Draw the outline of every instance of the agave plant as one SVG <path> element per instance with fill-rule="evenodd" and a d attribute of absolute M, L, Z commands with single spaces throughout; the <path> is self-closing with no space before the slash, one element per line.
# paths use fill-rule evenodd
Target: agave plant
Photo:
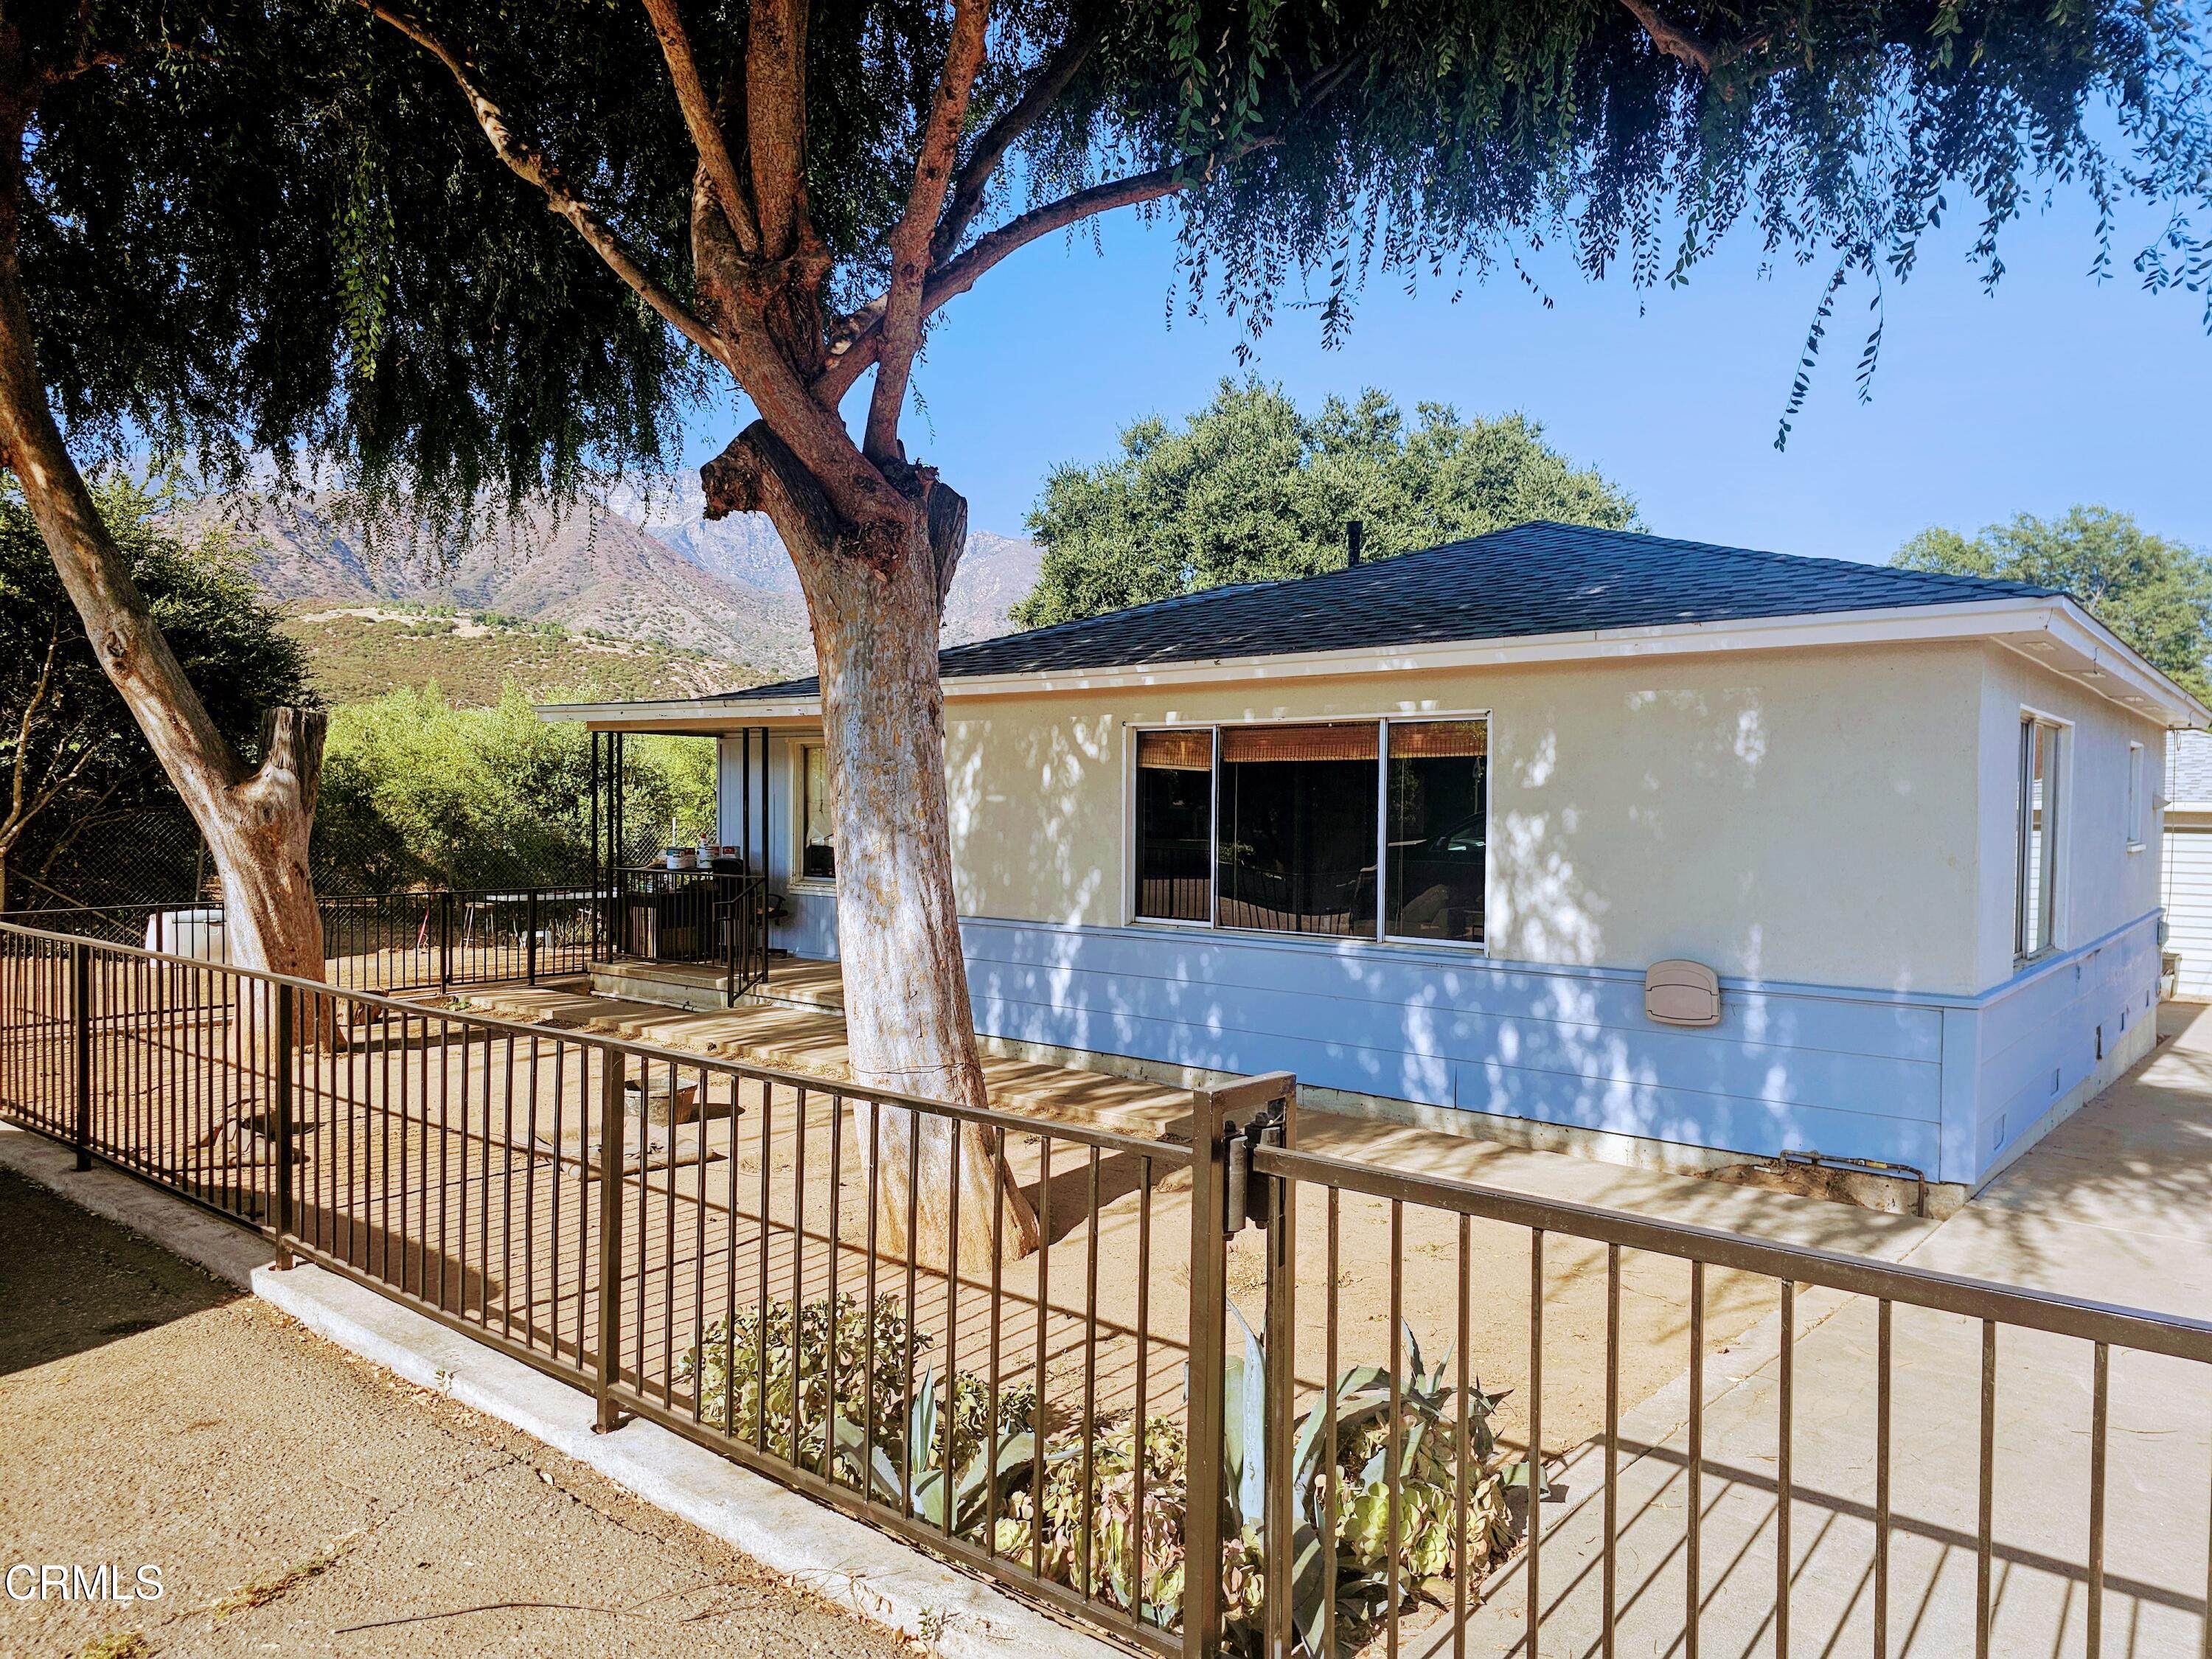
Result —
<path fill-rule="evenodd" d="M 1001 1492 L 1016 1474 L 1028 1472 L 1033 1462 L 1034 1437 L 1025 1402 L 1003 1401 L 996 1448 L 987 1448 L 988 1420 L 973 1435 L 961 1431 L 962 1413 L 948 1402 L 941 1407 L 933 1370 L 927 1370 L 895 1442 L 879 1433 L 874 1444 L 868 1443 L 865 1426 L 840 1413 L 835 1425 L 842 1468 L 855 1480 L 865 1467 L 870 1495 L 883 1504 L 904 1506 L 929 1524 L 962 1534 L 977 1530 L 988 1512 L 988 1501 L 994 1488 Z M 964 1373 L 954 1373 L 952 1391 L 957 1399 L 962 1382 L 982 1389 Z"/>
<path fill-rule="evenodd" d="M 817 1469 L 833 1460 L 836 1478 L 958 1534 L 974 1536 L 992 1518 L 999 1551 L 1162 1629 L 1180 1625 L 1187 1575 L 1188 1449 L 1180 1421 L 1159 1416 L 1068 1423 L 1045 1439 L 1038 1483 L 1037 1400 L 1027 1382 L 999 1392 L 967 1371 L 913 1370 L 930 1339 L 909 1328 L 895 1297 L 866 1307 L 848 1296 L 793 1305 L 779 1301 L 710 1328 L 678 1365 L 678 1377 L 695 1390 L 701 1419 Z M 1291 1425 L 1292 1619 L 1304 1654 L 1320 1659 L 1332 1591 L 1340 1643 L 1355 1640 L 1388 1610 L 1394 1570 L 1401 1604 L 1455 1569 L 1455 1546 L 1463 1526 L 1468 1571 L 1480 1572 L 1512 1547 L 1505 1493 L 1528 1475 L 1527 1465 L 1500 1466 L 1490 1419 L 1502 1396 L 1447 1383 L 1448 1358 L 1429 1366 L 1409 1326 L 1395 1413 L 1391 1371 L 1376 1365 L 1350 1368 Z M 1259 1339 L 1234 1307 L 1244 1343 L 1225 1363 L 1220 1573 L 1228 1650 L 1256 1654 L 1267 1596 L 1263 1508 L 1267 1490 L 1265 1355 Z M 1459 1462 L 1461 1413 L 1466 1418 L 1467 1461 Z M 1334 1504 L 1334 1549 L 1324 1547 Z"/>
<path fill-rule="evenodd" d="M 1394 1445 L 1397 1494 L 1395 1576 L 1402 1603 L 1454 1568 L 1457 1527 L 1464 1520 L 1467 1570 L 1476 1572 L 1511 1549 L 1512 1532 L 1504 1496 L 1526 1468 L 1499 1468 L 1490 1418 L 1504 1395 L 1485 1394 L 1478 1381 L 1467 1393 L 1467 1509 L 1459 1514 L 1459 1391 L 1446 1382 L 1449 1354 L 1430 1367 L 1410 1324 L 1404 1330 L 1408 1370 L 1399 1378 L 1395 1416 L 1391 1373 L 1382 1366 L 1351 1367 L 1292 1426 L 1290 1486 L 1294 1518 L 1291 1545 L 1293 1623 L 1306 1654 L 1321 1656 L 1333 1588 L 1337 1626 L 1349 1636 L 1387 1612 L 1392 1577 L 1391 1500 Z M 1264 1352 L 1250 1326 L 1231 1305 L 1244 1337 L 1244 1352 L 1227 1360 L 1224 1485 L 1228 1516 L 1235 1528 L 1224 1564 L 1224 1601 L 1231 1647 L 1257 1652 L 1264 1596 L 1265 1404 Z M 1335 1510 L 1334 1559 L 1328 1559 L 1326 1529 L 1332 1494 Z"/>

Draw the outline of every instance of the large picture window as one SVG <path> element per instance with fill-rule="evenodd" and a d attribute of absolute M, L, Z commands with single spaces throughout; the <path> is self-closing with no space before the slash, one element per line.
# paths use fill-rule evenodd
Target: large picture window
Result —
<path fill-rule="evenodd" d="M 1378 734 L 1375 724 L 1239 727 L 1224 729 L 1220 744 L 1217 925 L 1302 933 L 1372 934 L 1375 921 Z"/>
<path fill-rule="evenodd" d="M 2063 750 L 2063 728 L 2051 721 L 2025 714 L 2021 721 L 2015 833 L 2016 855 L 2015 957 L 2023 961 L 2051 949 L 2057 942 L 2056 905 L 2060 854 L 2058 794 Z"/>
<path fill-rule="evenodd" d="M 1487 721 L 1461 719 L 1239 726 L 1137 732 L 1134 743 L 1133 914 L 1139 919 L 1298 934 L 1481 944 L 1486 867 Z"/>
<path fill-rule="evenodd" d="M 800 749 L 802 817 L 800 844 L 799 874 L 803 878 L 827 881 L 836 878 L 835 805 L 826 746 L 808 744 Z"/>

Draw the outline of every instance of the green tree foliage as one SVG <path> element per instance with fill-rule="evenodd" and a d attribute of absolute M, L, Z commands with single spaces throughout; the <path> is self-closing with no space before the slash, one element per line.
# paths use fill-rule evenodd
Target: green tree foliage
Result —
<path fill-rule="evenodd" d="M 1007 255 L 1092 213 L 1132 205 L 1174 217 L 1191 289 L 1257 329 L 1306 282 L 1333 337 L 1373 276 L 1460 282 L 1504 270 L 1534 236 L 1570 247 L 1586 272 L 1651 285 L 1683 276 L 1747 220 L 1780 252 L 1895 281 L 1939 214 L 1978 224 L 1975 254 L 1993 280 L 2002 232 L 2045 182 L 2075 182 L 2105 204 L 2134 194 L 2183 210 L 2138 261 L 2147 282 L 2205 287 L 2206 240 L 2185 215 L 2203 204 L 2212 139 L 2201 15 L 2180 0 L 1719 5 L 1434 1 L 1252 7 L 1236 0 L 1000 6 L 927 262 L 933 315 Z M 492 152 L 447 67 L 390 24 L 407 11 L 425 17 L 650 280 L 680 305 L 700 304 L 699 250 L 726 246 L 717 216 L 693 238 L 699 157 L 645 10 L 630 3 L 537 8 L 480 0 L 386 9 L 318 0 L 116 0 L 11 11 L 28 64 L 46 72 L 23 143 L 21 257 L 46 375 L 73 440 L 188 444 L 213 459 L 307 446 L 354 475 L 459 507 L 620 464 L 665 465 L 677 421 L 729 383 Z M 715 102 L 725 142 L 749 189 L 775 162 L 753 152 L 769 122 L 802 134 L 808 258 L 796 272 L 782 247 L 759 255 L 764 282 L 804 281 L 816 356 L 789 367 L 846 387 L 879 348 L 870 325 L 946 48 L 950 6 L 886 1 L 784 8 L 806 12 L 803 119 L 740 96 Z M 688 52 L 711 99 L 749 49 L 744 7 L 687 6 Z M 1062 373 L 1085 349 L 1074 321 L 1036 336 L 1032 368 Z"/>
<path fill-rule="evenodd" d="M 1053 471 L 1028 524 L 1046 550 L 1037 586 L 1013 612 L 1022 626 L 1044 626 L 1224 584 L 1298 577 L 1341 567 L 1346 556 L 1345 520 L 1357 517 L 1365 525 L 1364 557 L 1382 557 L 1538 519 L 1629 529 L 1638 523 L 1634 503 L 1594 470 L 1577 468 L 1544 442 L 1541 427 L 1522 415 L 1466 422 L 1449 405 L 1422 404 L 1410 425 L 1395 401 L 1371 388 L 1350 403 L 1333 395 L 1316 416 L 1302 414 L 1278 385 L 1224 380 L 1212 400 L 1179 428 L 1151 416 L 1122 431 L 1120 457 L 1095 465 L 1065 465 Z"/>
<path fill-rule="evenodd" d="M 150 866 L 163 866 L 171 891 L 187 880 L 198 845 L 140 731 L 96 660 L 19 492 L 0 492 L 0 908 L 52 905 L 115 892 L 122 878 L 150 878 Z M 162 514 L 178 503 L 173 490 L 145 485 L 118 472 L 95 481 L 95 501 L 166 635 L 226 738 L 250 752 L 264 708 L 314 702 L 304 654 L 253 587 L 244 552 L 218 529 L 185 544 L 163 527 Z M 116 832 L 151 815 L 162 819 L 163 831 L 134 838 Z M 129 872 L 100 866 L 118 859 L 132 866 Z"/>
<path fill-rule="evenodd" d="M 335 710 L 331 716 L 314 844 L 318 883 L 325 890 L 386 891 L 422 884 L 482 889 L 585 880 L 591 871 L 589 735 L 579 726 L 544 723 L 522 690 L 510 684 L 493 708 L 455 708 L 435 685 L 398 691 Z M 629 821 L 645 836 L 687 845 L 715 832 L 715 746 L 711 739 L 647 736 L 629 738 L 626 798 Z M 597 700 L 596 688 L 583 688 L 553 700 Z"/>
<path fill-rule="evenodd" d="M 1915 535 L 1892 559 L 1895 566 L 2025 582 L 2069 592 L 2142 656 L 2201 701 L 2212 701 L 2207 662 L 2212 655 L 2212 558 L 2205 551 L 2147 532 L 2129 514 L 2078 504 L 2054 520 L 2021 513 L 2006 524 L 1989 526 L 1973 538 L 1936 526 Z"/>

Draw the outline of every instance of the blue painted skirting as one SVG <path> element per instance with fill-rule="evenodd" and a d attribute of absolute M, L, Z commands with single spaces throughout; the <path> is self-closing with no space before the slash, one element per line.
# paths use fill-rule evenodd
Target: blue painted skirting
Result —
<path fill-rule="evenodd" d="M 1135 927 L 1073 927 L 971 918 L 963 922 L 976 1027 L 985 1036 L 1233 1073 L 1287 1068 L 1313 1085 L 1765 1157 L 1791 1149 L 1909 1164 L 1942 1181 L 1973 1183 L 2052 1107 L 2098 1077 L 2097 1024 L 2110 1058 L 2154 1004 L 2158 959 L 2155 913 L 1975 997 L 1724 980 L 1722 1024 L 1706 1030 L 1661 1027 L 1643 1015 L 1641 972 L 1508 963 L 1416 947 Z M 834 900 L 815 898 L 802 928 L 817 955 L 833 938 Z"/>

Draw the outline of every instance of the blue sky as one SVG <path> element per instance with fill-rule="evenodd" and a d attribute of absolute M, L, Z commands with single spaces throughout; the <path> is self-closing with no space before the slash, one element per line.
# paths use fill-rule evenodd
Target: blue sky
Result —
<path fill-rule="evenodd" d="M 1883 357 L 1869 404 L 1858 403 L 1852 375 L 1865 330 L 1865 284 L 1845 290 L 1807 408 L 1783 453 L 1771 442 L 1826 269 L 1784 265 L 1767 276 L 1748 238 L 1699 269 L 1686 289 L 1638 294 L 1624 279 L 1588 283 L 1564 258 L 1540 255 L 1531 265 L 1554 303 L 1547 311 L 1508 272 L 1451 301 L 1449 283 L 1372 284 L 1344 345 L 1324 350 L 1314 313 L 1285 307 L 1250 365 L 1310 408 L 1327 394 L 1374 385 L 1403 401 L 1447 400 L 1468 415 L 1525 410 L 1571 458 L 1596 465 L 1638 499 L 1648 526 L 1663 533 L 1791 552 L 1880 560 L 1930 523 L 1970 530 L 2022 510 L 2052 514 L 2079 501 L 2133 512 L 2149 529 L 2212 548 L 2212 343 L 2202 328 L 2201 295 L 2142 294 L 2120 242 L 2115 278 L 2090 280 L 2090 219 L 2078 203 L 2063 201 L 2008 228 L 2003 281 L 1985 296 L 1960 224 L 1928 246 L 1911 281 L 1888 288 Z M 1242 325 L 1214 315 L 1189 318 L 1174 286 L 1171 232 L 1123 217 L 1102 222 L 1103 254 L 1086 238 L 1041 243 L 1016 255 L 946 311 L 915 376 L 927 412 L 909 414 L 907 447 L 969 495 L 975 526 L 1015 535 L 1051 466 L 1108 457 L 1121 428 L 1144 414 L 1188 415 L 1237 364 Z M 690 461 L 712 454 L 728 428 L 702 422 Z"/>

